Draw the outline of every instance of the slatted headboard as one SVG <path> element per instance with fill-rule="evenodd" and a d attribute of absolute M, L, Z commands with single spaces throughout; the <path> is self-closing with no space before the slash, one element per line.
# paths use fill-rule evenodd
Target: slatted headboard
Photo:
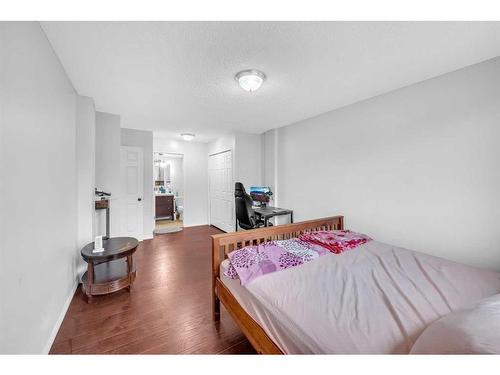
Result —
<path fill-rule="evenodd" d="M 244 231 L 212 235 L 212 290 L 214 306 L 218 304 L 216 290 L 216 282 L 220 275 L 220 265 L 223 260 L 227 258 L 227 254 L 233 250 L 247 246 L 260 244 L 267 241 L 289 239 L 297 237 L 301 234 L 308 232 L 320 230 L 339 230 L 343 229 L 343 216 L 335 216 L 325 218 L 306 221 L 297 223 L 281 225 Z"/>

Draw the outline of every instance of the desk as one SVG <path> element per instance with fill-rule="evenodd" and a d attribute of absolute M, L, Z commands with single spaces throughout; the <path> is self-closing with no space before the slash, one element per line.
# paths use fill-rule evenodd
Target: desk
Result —
<path fill-rule="evenodd" d="M 254 212 L 258 214 L 264 221 L 265 227 L 269 226 L 268 225 L 269 219 L 276 216 L 286 215 L 290 215 L 290 222 L 293 223 L 293 210 L 286 209 L 275 207 L 269 206 L 265 206 L 267 207 L 261 207 L 253 208 Z"/>

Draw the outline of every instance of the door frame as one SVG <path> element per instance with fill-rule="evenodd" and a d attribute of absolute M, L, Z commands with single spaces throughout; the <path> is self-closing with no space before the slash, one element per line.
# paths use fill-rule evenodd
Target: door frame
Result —
<path fill-rule="evenodd" d="M 177 152 L 161 151 L 155 150 L 157 151 L 153 151 L 153 200 L 152 204 L 153 220 L 153 232 L 156 227 L 156 196 L 154 192 L 154 187 L 155 179 L 154 172 L 155 164 L 154 166 L 155 155 L 161 153 L 163 157 L 163 155 L 174 155 L 179 156 L 182 160 L 182 173 L 183 177 L 182 179 L 183 195 L 182 193 L 183 199 L 182 201 L 183 205 L 183 220 L 186 212 L 186 204 L 185 206 L 186 198 L 186 175 L 185 160 L 185 156 L 186 156 L 184 152 Z"/>
<path fill-rule="evenodd" d="M 234 188 L 235 178 L 235 153 L 233 148 L 229 148 L 223 150 L 212 153 L 208 155 L 207 162 L 208 180 L 207 178 L 208 190 L 208 224 L 213 225 L 211 221 L 212 217 L 211 216 L 211 201 L 210 180 L 210 157 L 225 153 L 231 151 L 231 161 L 232 165 L 231 178 L 231 184 Z M 234 201 L 233 199 L 232 207 L 233 215 L 236 215 L 234 211 L 235 207 L 234 206 Z M 234 227 L 233 230 L 237 230 Z M 216 227 L 219 229 L 221 228 Z M 234 225 L 234 223 L 231 224 Z"/>
<path fill-rule="evenodd" d="M 142 191 L 141 202 L 141 214 L 138 220 L 138 234 L 137 239 L 141 242 L 144 238 L 144 193 L 145 195 L 144 186 L 145 171 L 144 164 L 144 148 L 137 146 L 130 146 L 120 145 L 120 183 L 122 187 L 120 192 L 121 208 L 121 213 L 125 220 L 127 213 L 126 214 L 127 204 L 127 194 L 125 190 L 126 186 L 122 181 L 123 175 L 122 175 L 124 166 L 122 163 L 122 151 L 127 150 L 139 151 L 140 157 L 138 163 L 140 167 L 141 175 L 137 177 L 140 182 L 140 191 Z M 122 225 L 124 225 L 123 221 L 120 221 L 120 235 L 123 236 L 129 235 L 123 229 Z"/>

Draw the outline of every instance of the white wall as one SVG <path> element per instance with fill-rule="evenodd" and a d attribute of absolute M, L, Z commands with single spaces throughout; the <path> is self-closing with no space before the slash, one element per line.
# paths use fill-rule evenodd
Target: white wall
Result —
<path fill-rule="evenodd" d="M 77 208 L 78 212 L 77 225 L 77 246 L 79 250 L 88 243 L 93 241 L 94 237 L 94 225 L 95 207 L 94 209 L 95 167 L 96 116 L 93 98 L 78 96 L 77 101 L 76 126 L 77 178 Z M 81 258 L 77 249 L 76 260 L 76 267 L 79 274 L 83 274 L 87 265 Z"/>
<path fill-rule="evenodd" d="M 4 113 L 7 100 L 6 65 L 7 64 L 6 57 L 7 50 L 0 52 L 0 238 L 6 238 L 6 233 L 4 229 L 8 218 L 5 212 L 4 201 L 4 197 L 6 197 L 6 190 L 4 186 L 4 178 L 6 167 L 6 161 L 3 154 L 4 144 L 4 140 L 3 131 L 6 118 Z M 6 333 L 7 307 L 5 302 L 7 297 L 4 293 L 4 285 L 7 285 L 7 281 L 3 272 L 3 265 L 6 264 L 4 256 L 5 246 L 2 240 L 0 243 L 0 353 L 6 353 L 6 340 L 2 338 Z M 6 24 L 0 23 L 0 45 L 3 45 Z"/>
<path fill-rule="evenodd" d="M 278 129 L 273 129 L 262 134 L 262 138 L 263 158 L 262 162 L 263 176 L 263 185 L 271 187 L 272 194 L 270 204 L 273 206 L 279 207 L 279 198 L 277 193 L 278 189 L 278 182 L 276 170 L 278 170 L 277 145 L 278 136 L 277 138 Z M 280 217 L 276 217 L 275 220 L 279 218 Z"/>
<path fill-rule="evenodd" d="M 265 149 L 263 144 L 264 140 L 264 135 L 235 132 L 235 133 L 218 138 L 208 144 L 208 155 L 211 155 L 229 150 L 233 150 L 233 177 L 234 181 L 242 182 L 246 186 L 248 191 L 250 186 L 261 185 L 264 179 L 264 170 L 263 166 L 264 154 Z"/>
<path fill-rule="evenodd" d="M 249 190 L 250 186 L 258 186 L 262 185 L 263 179 L 262 156 L 263 152 L 262 137 L 260 134 L 254 134 L 236 133 L 235 142 L 235 150 L 234 163 L 235 167 L 234 174 L 235 180 L 243 183 L 245 187 Z"/>
<path fill-rule="evenodd" d="M 230 134 L 218 138 L 208 143 L 208 148 L 207 146 L 208 154 L 209 155 L 211 155 L 222 152 L 235 149 L 236 138 L 234 134 Z"/>
<path fill-rule="evenodd" d="M 143 202 L 143 233 L 144 239 L 149 239 L 153 238 L 154 222 L 154 212 L 153 208 L 154 200 L 153 167 L 153 133 L 149 131 L 136 130 L 121 128 L 121 146 L 133 146 L 143 148 L 144 171 Z M 117 178 L 119 179 L 120 168 L 117 170 L 118 175 Z"/>
<path fill-rule="evenodd" d="M 347 228 L 366 233 L 378 240 L 470 264 L 500 269 L 500 167 L 500 57 L 337 110 L 278 130 L 277 170 L 279 206 L 292 208 L 297 221 L 306 219 L 338 214 L 345 215 Z"/>
<path fill-rule="evenodd" d="M 153 141 L 154 145 L 154 152 L 173 153 L 183 154 L 184 182 L 184 214 L 183 222 L 184 226 L 206 225 L 208 222 L 208 146 L 206 143 L 179 141 L 155 136 Z"/>
<path fill-rule="evenodd" d="M 143 227 L 143 239 L 152 239 L 154 226 L 153 195 L 153 132 L 147 131 L 120 128 L 120 116 L 102 112 L 96 112 L 96 188 L 111 193 L 110 206 L 110 236 L 121 235 L 119 228 L 120 224 L 120 209 L 122 188 L 120 178 L 121 146 L 131 146 L 143 148 L 144 168 Z M 105 234 L 105 210 L 98 210 L 96 214 L 96 234 Z"/>
<path fill-rule="evenodd" d="M 96 112 L 96 143 L 95 141 L 96 152 L 95 156 L 96 172 L 95 182 L 98 189 L 112 194 L 110 200 L 110 235 L 113 236 L 119 235 L 119 209 L 118 205 L 121 186 L 120 185 L 120 153 L 121 139 L 120 116 L 113 114 L 100 112 Z M 101 235 L 105 234 L 105 210 L 96 211 L 96 224 L 95 235 Z"/>
<path fill-rule="evenodd" d="M 76 93 L 66 75 L 38 23 L 34 22 L 0 22 L 0 57 L 1 123 L 2 135 L 0 149 L 2 191 L 0 195 L 2 236 L 1 275 L 2 330 L 0 334 L 0 353 L 40 353 L 48 351 L 76 285 L 75 255 L 77 248 L 77 234 Z"/>

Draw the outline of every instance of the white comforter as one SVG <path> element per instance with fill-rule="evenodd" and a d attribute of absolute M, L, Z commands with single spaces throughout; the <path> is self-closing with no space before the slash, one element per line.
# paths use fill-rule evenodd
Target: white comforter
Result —
<path fill-rule="evenodd" d="M 337 255 L 325 256 L 301 266 L 266 275 L 248 285 L 247 289 L 272 319 L 273 332 L 268 332 L 285 353 L 408 353 L 416 339 L 428 324 L 453 311 L 466 306 L 480 299 L 500 292 L 500 273 L 470 267 L 423 254 L 387 245 L 374 240 L 353 250 Z"/>

